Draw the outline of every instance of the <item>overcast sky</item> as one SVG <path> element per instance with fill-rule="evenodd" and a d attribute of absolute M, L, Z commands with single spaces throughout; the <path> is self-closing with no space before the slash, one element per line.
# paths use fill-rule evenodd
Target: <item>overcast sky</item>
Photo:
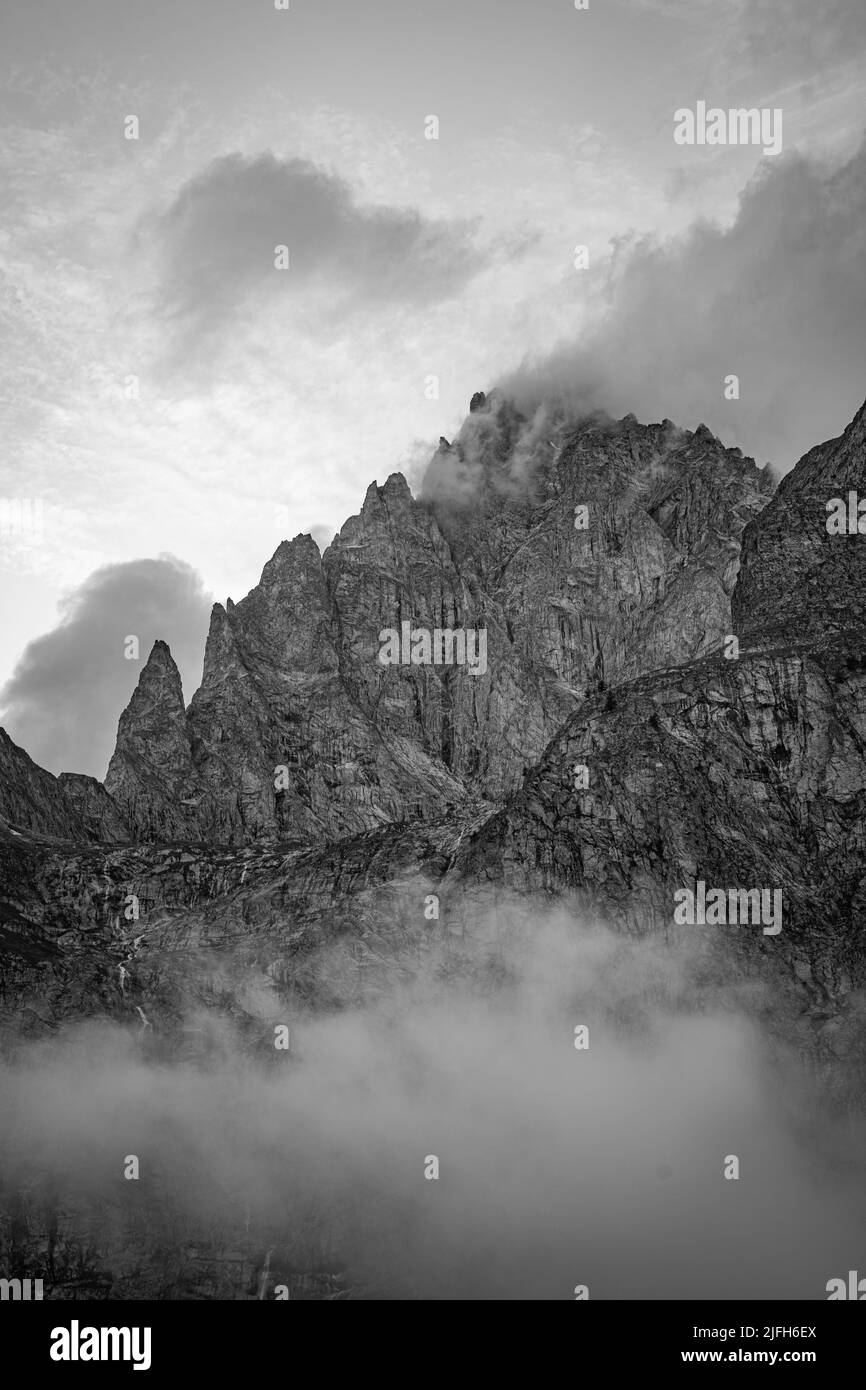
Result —
<path fill-rule="evenodd" d="M 596 403 L 693 427 L 703 419 L 726 440 L 785 471 L 807 446 L 842 429 L 863 399 L 864 173 L 859 151 L 866 119 L 866 27 L 861 0 L 591 0 L 588 12 L 565 0 L 295 0 L 287 12 L 261 0 L 4 0 L 0 22 L 0 187 L 0 498 L 42 498 L 43 535 L 0 534 L 0 683 L 24 656 L 0 718 L 39 762 L 103 775 L 118 715 L 141 666 L 123 659 L 123 640 L 140 620 L 144 643 L 173 557 L 192 568 L 159 636 L 180 641 L 187 701 L 195 685 L 195 634 L 209 597 L 241 599 L 282 537 L 310 530 L 325 540 L 359 507 L 368 483 L 398 469 L 416 475 L 430 442 L 455 431 L 473 393 L 503 379 L 543 388 L 549 377 L 587 377 Z M 783 109 L 783 152 L 674 144 L 673 111 L 697 103 Z M 89 720 L 97 683 L 119 701 L 102 738 L 49 738 L 51 724 Z M 724 402 L 717 377 L 724 366 L 749 384 L 739 405 Z M 589 247 L 589 269 L 574 268 L 575 245 Z M 289 246 L 289 269 L 275 269 L 275 246 Z M 424 138 L 430 115 L 439 118 L 438 140 Z M 139 139 L 123 138 L 135 115 Z"/>

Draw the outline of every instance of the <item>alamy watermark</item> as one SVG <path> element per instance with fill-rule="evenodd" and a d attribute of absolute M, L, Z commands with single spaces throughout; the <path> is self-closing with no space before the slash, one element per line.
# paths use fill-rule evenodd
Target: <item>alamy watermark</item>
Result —
<path fill-rule="evenodd" d="M 694 111 L 688 108 L 678 108 L 674 113 L 674 142 L 681 145 L 762 145 L 764 155 L 778 155 L 782 149 L 782 110 L 778 108 L 708 108 L 705 101 L 699 100 Z"/>
<path fill-rule="evenodd" d="M 849 1300 L 854 1301 L 866 1301 L 866 1278 L 860 1278 L 857 1270 L 849 1270 L 847 1281 L 840 1277 L 830 1278 L 825 1287 L 829 1301 Z"/>
<path fill-rule="evenodd" d="M 827 532 L 831 535 L 847 535 L 866 534 L 866 498 L 859 499 L 856 491 L 851 490 L 847 494 L 847 498 L 837 497 L 830 499 L 824 506 L 829 514 L 825 523 Z"/>
<path fill-rule="evenodd" d="M 697 882 L 695 890 L 681 889 L 674 892 L 675 909 L 674 922 L 679 925 L 763 925 L 763 935 L 776 936 L 782 931 L 782 889 L 707 888 L 703 880 Z"/>
<path fill-rule="evenodd" d="M 70 1327 L 58 1326 L 51 1331 L 50 1358 L 55 1361 L 132 1361 L 133 1371 L 148 1370 L 151 1364 L 151 1329 L 147 1327 L 125 1327 L 87 1326 L 81 1327 L 78 1320 L 72 1319 Z"/>
<path fill-rule="evenodd" d="M 409 621 L 402 621 L 400 629 L 388 628 L 380 630 L 378 660 L 383 665 L 466 665 L 470 675 L 484 674 L 487 669 L 487 629 L 443 629 L 413 628 Z"/>
<path fill-rule="evenodd" d="M 0 1301 L 43 1301 L 43 1279 L 37 1279 L 1 1278 L 0 1283 Z"/>

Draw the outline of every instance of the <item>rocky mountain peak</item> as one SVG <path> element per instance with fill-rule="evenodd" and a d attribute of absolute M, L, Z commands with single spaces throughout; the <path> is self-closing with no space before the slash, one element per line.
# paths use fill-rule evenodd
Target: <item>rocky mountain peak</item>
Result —
<path fill-rule="evenodd" d="M 155 642 L 120 724 L 105 786 L 114 803 L 105 806 L 86 781 L 69 781 L 62 795 L 70 833 L 84 822 L 116 839 L 129 827 L 138 839 L 242 841 L 263 837 L 332 838 L 419 816 L 433 816 L 474 796 L 496 803 L 514 791 L 555 733 L 583 702 L 631 680 L 717 652 L 730 631 L 764 639 L 785 624 L 809 636 L 801 620 L 817 590 L 827 596 L 822 612 L 834 618 L 862 583 L 863 538 L 829 537 L 824 526 L 828 488 L 846 488 L 862 475 L 864 411 L 841 437 L 809 452 L 771 500 L 772 480 L 737 449 L 728 449 L 703 425 L 691 431 L 596 414 L 575 420 L 554 403 L 525 417 L 498 391 L 475 402 L 451 450 L 434 454 L 419 499 L 399 472 L 368 487 L 359 513 L 349 518 L 322 557 L 309 534 L 281 541 L 246 598 L 213 605 L 200 687 L 185 710 L 179 673 L 165 642 Z M 460 660 L 414 662 L 407 645 L 414 631 L 484 633 L 484 668 L 471 671 Z M 401 655 L 382 660 L 382 633 Z M 740 572 L 740 537 L 747 536 Z"/>
<path fill-rule="evenodd" d="M 434 454 L 418 500 L 400 472 L 368 486 L 359 513 L 348 519 L 322 557 L 309 535 L 280 543 L 254 589 L 240 603 L 213 606 L 201 684 L 185 716 L 167 651 L 155 652 L 121 726 L 108 781 L 141 834 L 153 834 L 158 796 L 182 811 L 188 834 L 235 840 L 267 835 L 334 836 L 437 810 L 473 795 L 497 800 L 512 790 L 576 703 L 655 664 L 680 662 L 717 647 L 728 629 L 742 526 L 765 503 L 770 485 L 753 464 L 709 434 L 596 415 L 575 421 L 553 401 L 526 417 L 500 390 L 476 394 L 453 446 Z M 381 634 L 417 630 L 484 632 L 485 668 L 471 674 L 461 662 L 420 664 L 380 660 Z"/>
<path fill-rule="evenodd" d="M 167 644 L 160 640 L 155 642 L 129 703 L 120 716 L 116 748 L 109 765 L 104 785 L 119 808 L 123 819 L 145 838 L 181 838 L 191 833 L 194 822 L 188 802 L 192 792 L 192 765 L 190 733 L 185 709 L 180 675 Z"/>
<path fill-rule="evenodd" d="M 270 661 L 275 670 L 306 669 L 311 662 L 317 668 L 324 659 L 328 666 L 333 664 L 327 652 L 330 606 L 320 551 L 310 534 L 301 534 L 289 542 L 284 540 L 264 567 L 259 584 L 227 615 L 228 625 L 220 634 L 220 643 L 227 643 L 261 661 Z M 213 657 L 206 655 L 205 668 L 210 673 Z M 217 654 L 221 648 L 215 648 L 213 659 L 222 660 Z"/>
<path fill-rule="evenodd" d="M 266 588 L 272 584 L 280 582 L 283 575 L 295 573 L 311 563 L 320 555 L 318 547 L 310 534 L 302 533 L 290 540 L 286 539 L 282 540 L 269 561 L 264 565 L 259 583 Z"/>
<path fill-rule="evenodd" d="M 156 640 L 142 670 L 129 704 L 120 717 L 120 727 L 159 727 L 184 721 L 184 704 L 180 674 L 166 642 Z"/>
<path fill-rule="evenodd" d="M 371 483 L 366 491 L 359 518 L 362 523 L 389 513 L 411 510 L 414 505 L 414 500 L 405 478 L 401 472 L 391 473 L 381 487 L 375 482 Z"/>

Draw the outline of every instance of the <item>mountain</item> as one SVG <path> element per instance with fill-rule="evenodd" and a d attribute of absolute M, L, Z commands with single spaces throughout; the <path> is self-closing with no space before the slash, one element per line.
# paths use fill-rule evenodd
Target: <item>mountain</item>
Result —
<path fill-rule="evenodd" d="M 184 714 L 178 675 L 164 644 L 156 644 L 120 726 L 105 785 L 137 839 L 244 843 L 266 836 L 303 843 L 317 837 L 338 838 L 389 823 L 433 818 L 479 799 L 494 803 L 513 791 L 559 726 L 586 696 L 661 663 L 674 665 L 717 647 L 731 626 L 730 603 L 743 528 L 771 495 L 770 478 L 736 450 L 727 450 L 702 426 L 692 435 L 669 424 L 641 427 L 634 418 L 570 422 L 552 413 L 529 422 L 494 394 L 473 408 L 454 445 L 439 446 L 418 501 L 399 473 L 368 489 L 360 514 L 348 520 L 323 557 L 309 535 L 282 543 L 245 600 L 213 607 L 201 685 Z M 474 673 L 458 665 L 380 664 L 380 633 L 406 622 L 414 629 L 485 631 L 487 669 Z M 576 528 L 578 506 L 588 509 L 586 529 Z"/>
<path fill-rule="evenodd" d="M 866 657 L 862 573 L 866 537 L 827 534 L 827 501 L 864 478 L 863 410 L 839 439 L 809 451 L 774 494 L 768 474 L 708 433 L 597 418 L 570 422 L 551 409 L 528 421 L 497 395 L 478 399 L 454 443 L 441 442 L 416 500 L 399 474 L 373 486 L 323 557 L 308 536 L 282 543 L 246 600 L 214 606 L 201 687 L 185 710 L 177 671 L 165 643 L 156 643 L 120 724 L 105 789 L 88 779 L 51 778 L 3 736 L 2 853 L 7 951 L 6 1026 L 37 1031 L 88 1008 L 127 1016 L 133 997 L 170 1035 L 189 1006 L 211 999 L 214 961 L 230 974 L 224 998 L 235 1022 L 256 1026 L 237 1001 L 254 979 L 293 991 L 320 950 L 354 951 L 372 932 L 383 971 L 415 940 L 425 893 L 439 894 L 444 932 L 470 943 L 477 900 L 499 895 L 576 895 L 622 932 L 670 932 L 675 891 L 696 883 L 782 889 L 786 924 L 778 939 L 748 929 L 719 935 L 711 977 L 773 980 L 778 1026 L 801 1034 L 818 1056 L 834 1037 L 862 1048 L 857 999 L 865 981 L 862 920 L 866 821 Z M 380 632 L 406 621 L 413 626 L 487 628 L 487 670 L 379 662 Z M 120 961 L 129 963 L 133 993 L 121 999 L 115 978 Z M 141 921 L 127 919 L 130 894 L 140 903 Z M 588 786 L 575 786 L 575 764 L 588 768 Z M 324 995 L 340 997 L 339 970 Z"/>
<path fill-rule="evenodd" d="M 54 1072 L 77 1037 L 105 1081 L 110 1126 L 122 1101 L 127 1115 L 118 1153 L 147 1149 L 140 1200 L 118 1192 L 104 1133 L 82 1172 L 17 1185 L 0 1251 L 9 1267 L 48 1276 L 56 1297 L 252 1298 L 277 1278 L 298 1298 L 375 1297 L 390 1280 L 399 1298 L 417 1277 L 369 1266 L 367 1172 L 348 1197 L 363 1226 L 358 1292 L 347 1291 L 341 1260 L 351 1240 L 345 1210 L 327 1196 L 331 1157 L 311 1138 L 312 1205 L 288 1156 L 297 1137 L 284 1089 L 257 1089 L 284 1064 L 299 1082 L 301 1109 L 325 1075 L 324 1142 L 343 1152 L 330 1107 L 346 1108 L 348 1076 L 363 1094 L 350 1129 L 371 1102 L 409 1103 L 429 1047 L 450 1069 L 426 1078 L 439 1135 L 466 1075 L 474 1124 L 489 1108 L 485 1055 L 504 1047 L 492 1087 L 516 1081 L 517 1126 L 553 1111 L 547 1065 L 559 1066 L 558 1042 L 538 1072 L 521 1070 L 539 1020 L 506 1014 L 507 1031 L 484 1031 L 491 996 L 515 990 L 512 944 L 533 969 L 550 970 L 537 929 L 558 906 L 581 965 L 556 963 L 557 987 L 581 997 L 617 1059 L 621 1037 L 652 1053 L 652 1019 L 709 1019 L 705 1038 L 785 1057 L 796 1056 L 821 1089 L 821 1109 L 796 1118 L 820 1134 L 808 1158 L 818 1164 L 826 1137 L 833 1183 L 853 1158 L 835 1136 L 861 1105 L 866 1062 L 866 583 L 866 535 L 828 532 L 828 502 L 865 487 L 864 410 L 839 437 L 810 451 L 774 492 L 769 474 L 700 429 L 563 417 L 549 406 L 527 421 L 502 397 L 477 393 L 457 439 L 441 441 L 416 499 L 400 474 L 374 485 L 323 557 L 309 536 L 282 543 L 245 600 L 214 606 L 201 685 L 187 708 L 169 647 L 156 642 L 120 724 L 105 786 L 72 773 L 53 778 L 0 731 L 0 1043 L 4 1053 L 43 1058 L 36 1105 L 52 1105 L 63 1089 Z M 780 894 L 780 931 L 768 935 L 755 923 L 701 931 L 676 921 L 675 903 L 702 882 L 711 890 Z M 465 627 L 486 632 L 486 666 L 382 663 L 378 652 L 403 622 L 411 630 Z M 239 1080 L 256 1099 L 246 1170 L 228 1186 L 226 1160 L 211 1158 Z M 431 994 L 449 1004 L 420 1027 L 395 1032 L 396 1014 Z M 407 1182 L 401 1132 L 386 1124 L 387 1190 Z M 287 1183 L 279 1210 L 250 1191 L 277 1163 Z M 174 1154 L 174 1135 L 186 1111 L 208 1154 Z M 609 990 L 610 953 L 594 967 L 602 923 L 626 965 Z M 289 1021 L 310 1055 L 275 1054 L 274 1028 Z M 471 1024 L 448 1051 L 462 991 L 470 993 Z M 141 1140 L 127 1140 L 130 1092 L 143 1111 Z M 485 1191 L 501 1116 L 480 1161 Z M 578 1215 L 584 1225 L 597 1200 L 597 1178 Z M 401 1223 L 388 1269 L 407 1243 Z M 426 1208 L 418 1248 L 431 1247 Z M 169 1110 L 155 1111 L 151 1078 Z"/>
<path fill-rule="evenodd" d="M 113 842 L 129 840 L 130 833 L 111 797 L 96 779 L 80 774 L 64 773 L 57 777 L 36 765 L 25 751 L 17 746 L 4 730 L 0 728 L 0 826 L 5 826 L 8 833 L 21 835 L 29 833 L 63 841 L 82 841 Z"/>
<path fill-rule="evenodd" d="M 866 496 L 866 408 L 864 404 L 842 436 L 811 449 L 781 482 L 778 491 L 759 517 L 748 524 L 743 535 L 743 570 L 732 608 L 737 630 L 765 641 L 774 640 L 820 643 L 823 637 L 862 629 L 866 622 L 866 543 L 861 535 L 835 534 L 828 531 L 828 502 L 841 498 L 847 506 L 850 491 Z"/>

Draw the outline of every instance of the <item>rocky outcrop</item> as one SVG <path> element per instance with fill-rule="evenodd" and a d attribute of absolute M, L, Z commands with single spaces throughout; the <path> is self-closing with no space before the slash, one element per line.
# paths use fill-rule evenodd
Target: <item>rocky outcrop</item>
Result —
<path fill-rule="evenodd" d="M 392 823 L 433 817 L 479 798 L 495 803 L 515 789 L 557 728 L 589 694 L 659 664 L 676 664 L 717 647 L 730 629 L 730 603 L 743 525 L 766 501 L 771 483 L 740 451 L 727 450 L 702 426 L 692 435 L 669 424 L 642 427 L 635 419 L 570 422 L 553 414 L 529 422 L 496 393 L 477 393 L 459 439 L 433 456 L 419 501 L 399 473 L 368 489 L 360 514 L 348 520 L 323 557 L 309 535 L 281 544 L 246 600 L 214 606 L 201 686 L 186 713 L 168 652 L 158 643 L 123 719 L 106 783 L 140 840 L 198 839 L 237 844 L 268 836 L 301 842 L 320 836 L 335 839 Z M 471 673 L 463 663 L 381 664 L 382 632 L 410 630 L 485 632 L 485 670 Z"/>
<path fill-rule="evenodd" d="M 828 503 L 839 498 L 847 514 L 850 492 L 860 500 L 866 498 L 866 405 L 862 406 L 842 436 L 813 448 L 783 480 L 766 509 L 746 527 L 743 538 L 743 572 L 734 597 L 733 615 L 736 631 L 765 640 L 818 642 L 841 631 L 866 627 L 866 533 L 828 532 Z"/>
<path fill-rule="evenodd" d="M 0 727 L 0 824 L 10 836 L 32 835 L 76 842 L 96 841 L 117 842 L 129 839 L 129 832 L 115 803 L 96 779 L 65 773 L 57 777 L 40 767 Z"/>
<path fill-rule="evenodd" d="M 82 774 L 60 773 L 58 780 L 84 831 L 86 838 L 108 844 L 128 842 L 132 837 L 128 826 L 117 804 L 103 785 L 95 778 Z"/>
<path fill-rule="evenodd" d="M 117 744 L 106 775 L 105 787 L 140 838 L 168 840 L 196 836 L 198 796 L 192 761 L 191 737 L 184 706 L 180 676 L 166 643 L 157 640 L 144 667 L 133 695 L 119 722 Z"/>
<path fill-rule="evenodd" d="M 0 729 L 0 816 L 14 833 L 28 831 L 44 835 L 72 839 L 81 834 L 81 825 L 56 778 L 33 762 L 26 753 L 15 744 L 4 730 Z"/>
<path fill-rule="evenodd" d="M 782 890 L 783 930 L 772 938 L 753 926 L 707 929 L 719 980 L 736 974 L 773 983 L 773 1007 L 780 1003 L 780 980 L 797 999 L 787 1018 L 823 1023 L 854 1003 L 851 1026 L 863 1033 L 855 1002 L 866 981 L 862 923 L 866 900 L 866 657 L 852 670 L 847 647 L 814 653 L 753 653 L 731 662 L 717 656 L 620 687 L 611 701 L 594 699 L 568 722 L 508 805 L 465 841 L 450 876 L 455 912 L 470 925 L 479 885 L 533 895 L 579 891 L 592 915 L 627 933 L 674 933 L 675 893 L 703 881 L 709 888 Z M 577 767 L 587 768 L 588 786 L 574 773 Z"/>
<path fill-rule="evenodd" d="M 556 735 L 518 793 L 475 834 L 465 839 L 449 878 L 468 921 L 479 885 L 543 894 L 579 890 L 594 912 L 628 932 L 672 932 L 675 892 L 703 880 L 709 887 L 781 889 L 785 927 L 771 939 L 755 928 L 726 928 L 711 937 L 720 979 L 734 969 L 753 979 L 772 979 L 776 1022 L 781 1015 L 779 988 L 792 992 L 787 1024 L 814 1028 L 830 1052 L 866 1051 L 861 1004 L 866 968 L 862 929 L 866 900 L 866 633 L 863 621 L 865 537 L 827 535 L 825 502 L 866 474 L 862 410 L 842 437 L 805 455 L 766 509 L 748 526 L 733 604 L 734 624 L 743 641 L 738 659 L 716 654 L 621 685 L 613 692 L 586 702 Z"/>

